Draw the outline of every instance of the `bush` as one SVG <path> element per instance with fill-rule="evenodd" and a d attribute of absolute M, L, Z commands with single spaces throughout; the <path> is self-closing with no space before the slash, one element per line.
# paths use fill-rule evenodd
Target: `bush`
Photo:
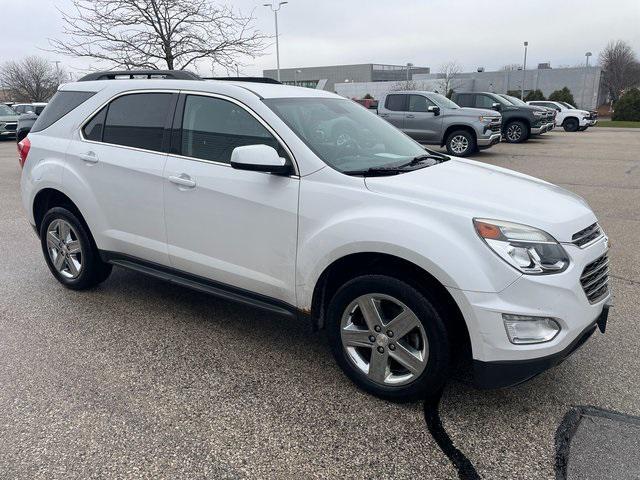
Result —
<path fill-rule="evenodd" d="M 367 93 L 363 96 L 363 99 L 372 99 L 374 98 L 371 94 Z"/>
<path fill-rule="evenodd" d="M 556 90 L 550 94 L 549 98 L 550 101 L 554 101 L 565 102 L 575 106 L 575 101 L 571 92 L 566 86 L 560 90 Z"/>
<path fill-rule="evenodd" d="M 527 101 L 537 101 L 546 100 L 546 99 L 542 91 L 538 89 L 531 91 L 526 95 L 524 100 Z"/>
<path fill-rule="evenodd" d="M 632 88 L 623 94 L 620 98 L 614 105 L 614 111 L 612 116 L 612 120 L 629 121 L 640 121 L 640 89 L 636 88 Z"/>

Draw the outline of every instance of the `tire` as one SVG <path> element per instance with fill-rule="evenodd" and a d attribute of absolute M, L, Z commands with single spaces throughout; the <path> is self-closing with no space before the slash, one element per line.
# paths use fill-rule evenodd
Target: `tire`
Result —
<path fill-rule="evenodd" d="M 575 132 L 577 131 L 579 127 L 579 123 L 577 119 L 573 118 L 567 118 L 563 123 L 563 127 L 566 132 Z"/>
<path fill-rule="evenodd" d="M 327 313 L 328 336 L 335 359 L 344 372 L 353 382 L 364 390 L 378 397 L 397 402 L 412 401 L 436 395 L 440 392 L 447 378 L 450 360 L 449 338 L 445 325 L 436 308 L 433 300 L 405 282 L 385 275 L 364 275 L 353 279 L 343 285 L 330 301 Z M 360 305 L 368 305 L 373 309 L 368 312 L 381 312 L 379 318 L 369 313 L 368 318 L 378 318 L 372 322 L 365 321 Z M 395 333 L 390 329 L 398 327 Z M 398 320 L 404 319 L 402 324 Z"/>
<path fill-rule="evenodd" d="M 588 128 L 588 126 L 580 126 L 578 129 L 578 131 L 586 131 Z"/>
<path fill-rule="evenodd" d="M 447 138 L 445 144 L 448 153 L 453 156 L 464 157 L 468 156 L 476 152 L 477 148 L 476 140 L 474 135 L 465 130 L 457 130 L 450 133 Z"/>
<path fill-rule="evenodd" d="M 94 242 L 87 229 L 74 213 L 65 208 L 56 207 L 51 209 L 45 214 L 40 227 L 40 236 L 42 249 L 47 265 L 55 278 L 66 287 L 75 290 L 83 290 L 91 288 L 106 280 L 111 273 L 112 265 L 102 262 Z"/>
<path fill-rule="evenodd" d="M 509 143 L 521 143 L 527 140 L 529 136 L 529 131 L 528 127 L 523 121 L 516 120 L 506 124 L 504 131 L 504 136 L 505 140 Z"/>

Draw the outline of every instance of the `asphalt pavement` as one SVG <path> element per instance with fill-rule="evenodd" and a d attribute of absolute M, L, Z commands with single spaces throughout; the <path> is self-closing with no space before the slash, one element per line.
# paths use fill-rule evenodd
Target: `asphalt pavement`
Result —
<path fill-rule="evenodd" d="M 115 269 L 110 279 L 92 292 L 67 291 L 52 278 L 43 260 L 38 241 L 26 219 L 19 198 L 19 170 L 14 141 L 0 142 L 0 445 L 0 479 L 179 478 L 458 478 L 461 467 L 451 460 L 452 448 L 466 461 L 465 474 L 483 478 L 556 479 L 556 434 L 568 412 L 584 405 L 625 415 L 599 418 L 595 427 L 582 419 L 575 428 L 568 449 L 569 478 L 577 478 L 595 455 L 599 478 L 638 478 L 627 475 L 638 471 L 637 425 L 624 419 L 640 413 L 640 130 L 594 128 L 578 133 L 552 132 L 522 145 L 500 144 L 474 157 L 479 161 L 510 168 L 554 182 L 587 198 L 612 241 L 611 259 L 614 302 L 605 336 L 597 332 L 585 346 L 559 366 L 519 387 L 483 392 L 455 380 L 443 392 L 438 417 L 442 430 L 427 427 L 422 403 L 399 405 L 372 398 L 352 385 L 333 362 L 324 333 L 309 333 L 304 325 L 161 282 L 130 271 Z"/>

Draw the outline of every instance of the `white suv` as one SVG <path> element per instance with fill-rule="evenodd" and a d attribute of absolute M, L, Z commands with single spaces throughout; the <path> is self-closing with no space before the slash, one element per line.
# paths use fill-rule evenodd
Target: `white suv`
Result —
<path fill-rule="evenodd" d="M 608 309 L 608 241 L 586 201 L 562 188 L 509 170 L 430 152 L 382 119 L 354 102 L 328 92 L 259 82 L 207 81 L 177 71 L 159 79 L 111 79 L 118 76 L 93 74 L 86 80 L 62 86 L 19 148 L 23 168 L 21 184 L 24 207 L 41 240 L 45 260 L 54 277 L 69 289 L 88 289 L 107 279 L 114 264 L 293 318 L 310 320 L 315 328 L 326 328 L 336 360 L 352 381 L 373 394 L 393 400 L 416 399 L 442 388 L 454 357 L 469 355 L 477 385 L 490 388 L 517 384 L 560 362 L 585 341 L 598 326 L 604 331 Z"/>
<path fill-rule="evenodd" d="M 584 110 L 580 110 L 573 106 L 565 102 L 547 101 L 529 101 L 528 104 L 535 106 L 551 108 L 557 110 L 556 120 L 556 124 L 562 125 L 565 131 L 569 132 L 582 131 L 586 130 L 590 126 L 596 125 L 597 121 L 596 117 L 591 112 Z"/>

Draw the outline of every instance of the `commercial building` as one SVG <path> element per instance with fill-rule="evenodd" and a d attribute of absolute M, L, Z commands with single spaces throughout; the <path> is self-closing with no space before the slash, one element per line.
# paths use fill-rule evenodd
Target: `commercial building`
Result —
<path fill-rule="evenodd" d="M 334 87 L 335 83 L 346 83 L 355 82 L 359 83 L 393 81 L 412 79 L 418 74 L 430 74 L 430 69 L 426 67 L 418 67 L 410 65 L 389 65 L 368 63 L 363 64 L 292 68 L 280 69 L 280 81 L 285 84 L 335 91 Z M 263 70 L 263 77 L 277 79 L 277 70 Z"/>
<path fill-rule="evenodd" d="M 458 74 L 449 86 L 456 91 L 489 91 L 497 93 L 506 93 L 510 91 L 521 91 L 523 83 L 525 95 L 531 91 L 538 89 L 547 97 L 554 91 L 567 87 L 571 92 L 578 107 L 593 109 L 607 102 L 606 89 L 602 82 L 602 69 L 597 66 L 569 68 L 550 68 L 549 64 L 541 64 L 538 69 L 501 71 L 487 72 L 483 71 Z M 349 98 L 361 98 L 367 93 L 377 99 L 380 94 L 403 87 L 396 82 L 348 82 L 336 83 L 335 91 L 339 94 Z M 446 94 L 441 74 L 415 74 L 407 86 L 412 89 L 435 91 Z"/>

